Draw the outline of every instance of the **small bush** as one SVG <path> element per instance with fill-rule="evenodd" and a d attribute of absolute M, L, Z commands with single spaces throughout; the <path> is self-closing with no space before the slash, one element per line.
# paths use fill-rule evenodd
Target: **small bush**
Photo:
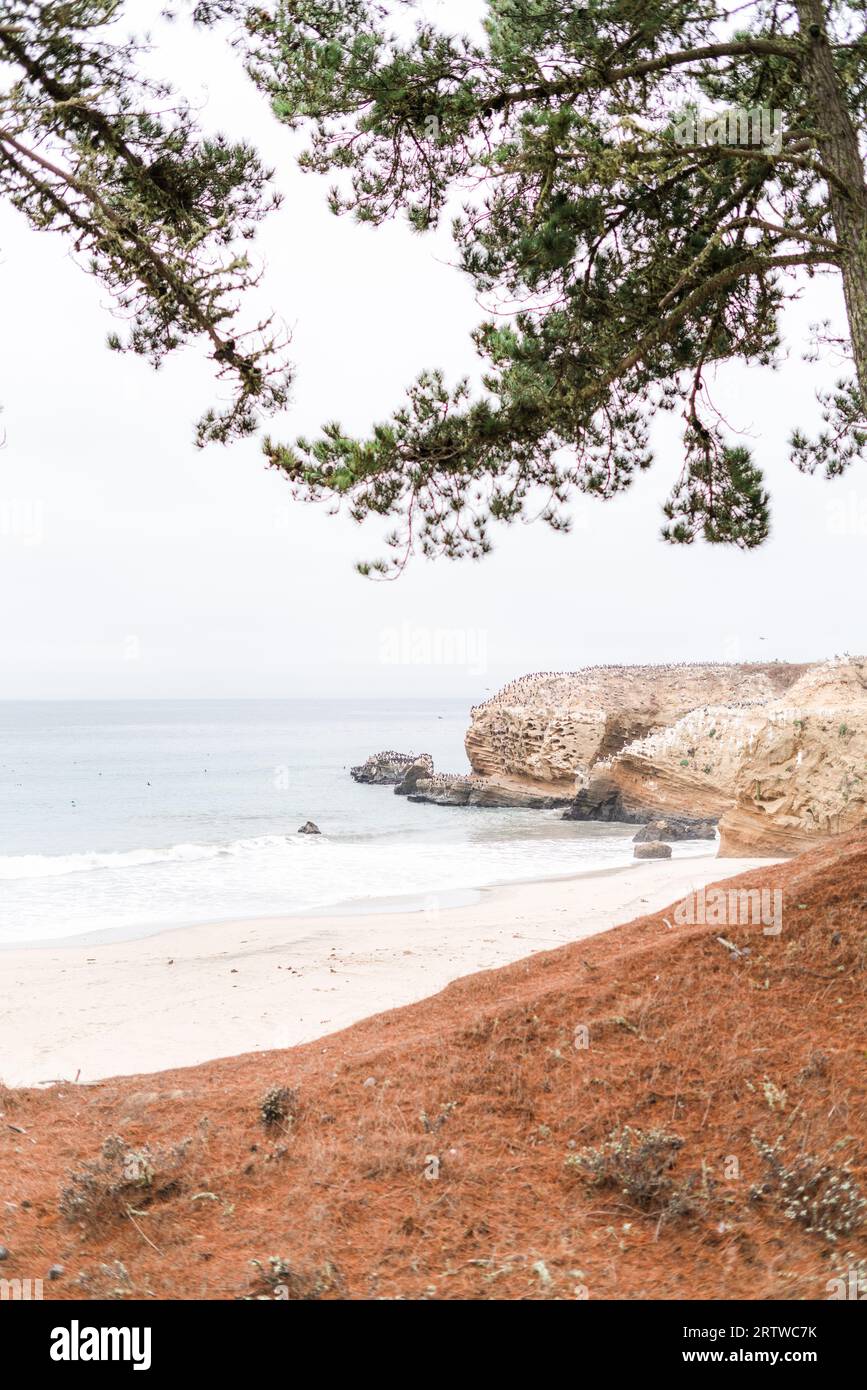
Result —
<path fill-rule="evenodd" d="M 786 1217 L 803 1225 L 808 1232 L 815 1233 L 832 1242 L 857 1230 L 867 1218 L 867 1203 L 848 1169 L 835 1167 L 812 1156 L 798 1155 L 787 1161 L 780 1149 L 780 1139 L 773 1146 L 755 1137 L 753 1143 L 762 1161 L 765 1172 L 764 1180 L 752 1188 L 751 1195 L 754 1201 L 769 1197 L 780 1204 Z"/>
<path fill-rule="evenodd" d="M 167 1152 L 154 1152 L 147 1145 L 133 1149 L 120 1136 L 109 1136 L 104 1142 L 98 1159 L 85 1162 L 80 1171 L 70 1173 L 59 1197 L 59 1211 L 67 1220 L 90 1224 L 121 1214 L 132 1202 L 141 1207 L 156 1198 L 166 1198 L 178 1190 L 178 1172 L 186 1156 L 188 1140 Z"/>
<path fill-rule="evenodd" d="M 265 1093 L 260 1104 L 260 1117 L 263 1124 L 267 1129 L 291 1123 L 294 1118 L 297 1107 L 298 1097 L 297 1093 L 293 1088 L 273 1086 Z"/>
<path fill-rule="evenodd" d="M 645 1211 L 657 1210 L 668 1216 L 687 1214 L 692 1208 L 689 1183 L 676 1184 L 670 1176 L 670 1171 L 683 1144 L 682 1138 L 661 1129 L 642 1131 L 625 1126 L 613 1132 L 602 1146 L 595 1148 L 589 1147 L 567 1157 L 564 1166 L 579 1172 L 596 1185 L 618 1189 L 636 1206 Z"/>

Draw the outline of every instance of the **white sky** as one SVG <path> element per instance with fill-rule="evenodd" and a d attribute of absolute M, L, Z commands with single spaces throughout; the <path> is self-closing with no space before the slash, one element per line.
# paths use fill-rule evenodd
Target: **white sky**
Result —
<path fill-rule="evenodd" d="M 476 699 L 522 672 L 612 661 L 803 658 L 867 649 L 863 621 L 867 494 L 863 467 L 832 483 L 799 475 L 787 459 L 786 439 L 793 424 L 816 425 L 815 385 L 834 380 L 835 368 L 801 363 L 797 328 L 841 311 L 835 281 L 815 281 L 789 317 L 792 357 L 779 373 L 736 368 L 720 374 L 713 396 L 732 426 L 748 431 L 774 497 L 774 535 L 759 552 L 668 547 L 659 540 L 660 508 L 680 468 L 675 420 L 657 430 L 658 464 L 624 496 L 608 504 L 577 499 L 575 531 L 564 538 L 539 525 L 498 530 L 495 554 L 479 564 L 413 561 L 401 580 L 379 585 L 356 576 L 352 562 L 380 554 L 376 531 L 291 500 L 285 480 L 264 467 L 256 440 L 199 452 L 191 444 L 194 421 L 212 397 L 211 371 L 198 349 L 171 358 L 157 374 L 142 360 L 110 354 L 103 345 L 111 323 L 107 294 L 72 263 L 63 240 L 33 233 L 14 212 L 0 210 L 0 400 L 5 441 L 0 464 L 0 697 L 456 696 Z M 468 333 L 482 316 L 469 282 L 448 265 L 448 237 L 418 238 L 401 223 L 370 230 L 328 213 L 323 182 L 293 168 L 294 142 L 240 72 L 221 38 L 174 27 L 157 67 L 176 76 L 188 96 L 205 100 L 203 123 L 251 139 L 277 168 L 285 205 L 264 227 L 257 246 L 267 266 L 263 295 L 292 327 L 296 380 L 291 408 L 268 428 L 286 440 L 334 418 L 358 432 L 390 414 L 419 370 L 441 365 L 451 380 L 478 369 Z"/>

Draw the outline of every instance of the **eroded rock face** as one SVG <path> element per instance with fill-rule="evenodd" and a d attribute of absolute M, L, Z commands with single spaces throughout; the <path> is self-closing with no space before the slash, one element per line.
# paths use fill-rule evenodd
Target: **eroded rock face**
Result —
<path fill-rule="evenodd" d="M 634 843 L 659 842 L 674 842 L 684 840 L 714 840 L 716 836 L 716 821 L 711 818 L 667 817 L 655 819 L 649 822 L 633 837 Z"/>
<path fill-rule="evenodd" d="M 646 807 L 637 802 L 627 806 L 618 784 L 609 776 L 601 775 L 590 780 L 586 786 L 580 789 L 562 817 L 566 820 L 614 822 L 634 824 L 644 824 L 652 818 L 655 808 Z"/>
<path fill-rule="evenodd" d="M 419 779 L 428 779 L 434 776 L 434 766 L 432 757 L 428 754 L 422 754 L 409 763 L 394 790 L 397 795 L 409 795 L 415 791 Z"/>
<path fill-rule="evenodd" d="M 414 802 L 422 802 L 446 806 L 464 806 L 469 804 L 472 785 L 472 779 L 462 774 L 433 774 L 432 776 L 417 779 L 413 790 L 408 793 L 408 799 Z"/>
<path fill-rule="evenodd" d="M 735 783 L 742 756 L 744 738 L 760 727 L 764 717 L 762 705 L 707 706 L 689 712 L 666 728 L 635 741 L 593 769 L 583 799 L 590 805 L 602 795 L 619 806 L 625 820 L 646 822 L 655 818 L 681 817 L 719 819 L 732 804 L 735 794 Z"/>
<path fill-rule="evenodd" d="M 555 809 L 567 806 L 570 798 L 552 796 L 543 789 L 520 785 L 507 779 L 483 778 L 458 774 L 438 774 L 429 778 L 419 778 L 407 798 L 411 801 L 448 806 L 470 806 L 496 808 Z"/>
<path fill-rule="evenodd" d="M 390 750 L 371 755 L 363 764 L 350 768 L 351 777 L 358 782 L 381 785 L 397 785 L 402 781 L 410 767 L 417 762 L 426 760 L 426 765 L 433 772 L 433 763 L 429 754 L 420 755 L 401 753 Z"/>
<path fill-rule="evenodd" d="M 711 704 L 761 704 L 777 697 L 808 668 L 803 665 L 771 663 L 742 665 L 714 664 L 598 667 L 567 674 L 543 673 L 513 681 L 487 702 L 474 708 L 465 744 L 471 767 L 477 775 L 528 779 L 558 796 L 574 788 L 576 776 L 583 779 L 597 762 L 616 756 L 626 745 L 669 726 L 690 711 Z"/>
<path fill-rule="evenodd" d="M 714 705 L 690 711 L 667 728 L 641 738 L 596 766 L 576 799 L 578 819 L 595 806 L 614 808 L 624 820 L 649 820 L 648 805 L 656 815 L 719 818 L 720 855 L 778 856 L 799 852 L 827 836 L 867 826 L 867 663 L 860 658 L 818 664 L 809 668 L 780 695 L 763 703 Z"/>
<path fill-rule="evenodd" d="M 809 848 L 825 837 L 867 827 L 867 660 L 857 657 L 843 662 L 832 662 L 813 669 L 791 690 L 789 700 L 775 701 L 758 727 L 750 731 L 735 778 L 733 803 L 720 821 L 721 855 L 761 854 L 785 856 Z"/>

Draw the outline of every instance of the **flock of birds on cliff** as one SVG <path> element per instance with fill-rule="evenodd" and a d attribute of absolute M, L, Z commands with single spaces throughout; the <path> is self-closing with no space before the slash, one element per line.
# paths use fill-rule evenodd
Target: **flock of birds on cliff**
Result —
<path fill-rule="evenodd" d="M 561 682 L 578 680 L 599 673 L 615 673 L 619 675 L 637 675 L 649 672 L 665 674 L 688 670 L 728 670 L 754 666 L 761 669 L 769 665 L 784 667 L 793 664 L 776 660 L 769 662 L 702 662 L 698 661 L 635 665 L 619 663 L 601 663 L 570 671 L 545 671 L 527 674 L 517 678 L 508 683 L 489 699 L 471 707 L 472 713 L 485 708 L 502 705 L 514 697 L 537 693 L 539 684 L 555 681 Z M 747 705 L 755 702 L 732 699 L 729 703 L 733 705 Z"/>
<path fill-rule="evenodd" d="M 456 781 L 465 782 L 479 782 L 483 780 L 475 774 L 445 773 L 433 771 L 433 764 L 430 754 L 424 753 L 418 754 L 401 752 L 394 750 L 383 750 L 369 757 L 366 763 L 392 763 L 405 768 L 420 760 L 425 759 L 430 763 L 431 770 L 424 779 L 434 785 L 453 785 Z"/>

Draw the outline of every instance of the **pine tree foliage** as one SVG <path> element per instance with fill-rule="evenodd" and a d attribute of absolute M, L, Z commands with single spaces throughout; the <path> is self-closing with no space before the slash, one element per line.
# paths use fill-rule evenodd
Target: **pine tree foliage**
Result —
<path fill-rule="evenodd" d="M 0 7 L 0 192 L 37 230 L 59 232 L 70 242 L 75 258 L 110 291 L 124 329 L 109 336 L 110 347 L 142 354 L 157 367 L 171 351 L 193 340 L 202 340 L 226 389 L 198 424 L 197 442 L 230 439 L 254 431 L 261 417 L 285 404 L 290 379 L 283 336 L 269 320 L 245 326 L 240 319 L 242 303 L 259 278 L 246 249 L 260 221 L 278 200 L 269 183 L 271 175 L 249 144 L 201 134 L 190 108 L 165 84 L 142 73 L 143 45 L 123 34 L 127 8 L 116 0 L 1 0 Z"/>
<path fill-rule="evenodd" d="M 733 361 L 769 370 L 781 361 L 781 312 L 808 275 L 842 278 L 850 335 L 844 347 L 854 370 L 824 402 L 825 429 L 815 442 L 796 429 L 791 448 L 798 467 L 834 475 L 867 450 L 867 192 L 859 137 L 867 112 L 866 0 L 745 0 L 488 0 L 482 41 L 443 31 L 421 16 L 407 37 L 409 5 L 386 8 L 364 0 L 297 0 L 253 6 L 217 0 L 197 7 L 202 23 L 231 16 L 250 72 L 283 123 L 309 132 L 304 168 L 333 175 L 332 209 L 374 225 L 401 214 L 422 233 L 459 201 L 464 207 L 452 226 L 460 264 L 490 308 L 474 339 L 486 367 L 480 392 L 430 369 L 418 378 L 400 409 L 361 439 L 331 422 L 317 439 L 265 443 L 266 455 L 304 498 L 344 503 L 359 521 L 371 514 L 395 518 L 388 557 L 362 569 L 385 576 L 399 570 L 411 552 L 477 557 L 490 549 L 492 521 L 511 522 L 540 510 L 552 528 L 569 526 L 568 502 L 576 490 L 608 499 L 651 465 L 648 428 L 660 410 L 684 416 L 683 473 L 665 507 L 665 539 L 757 546 L 769 531 L 769 498 L 752 451 L 713 407 L 712 371 Z"/>

